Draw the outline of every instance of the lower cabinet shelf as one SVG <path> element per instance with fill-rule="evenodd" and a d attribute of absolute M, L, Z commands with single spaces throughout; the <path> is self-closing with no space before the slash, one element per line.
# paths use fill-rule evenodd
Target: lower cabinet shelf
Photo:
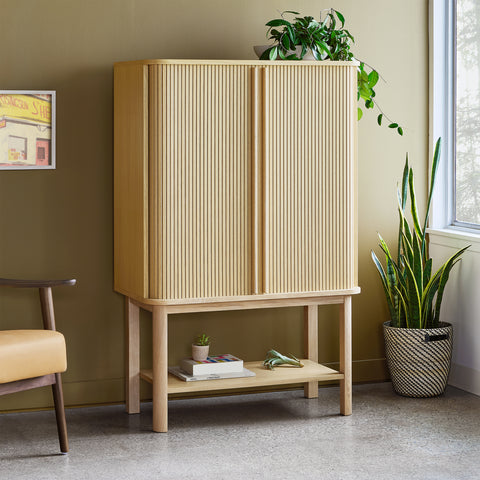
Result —
<path fill-rule="evenodd" d="M 305 398 L 318 398 L 318 382 L 326 382 L 339 381 L 340 415 L 352 415 L 352 372 L 351 329 L 352 295 L 360 292 L 356 287 L 349 290 L 344 290 L 295 294 L 253 295 L 228 299 L 202 299 L 198 302 L 183 303 L 178 301 L 171 303 L 162 300 L 127 298 L 127 343 L 126 406 L 128 414 L 140 413 L 140 379 L 152 382 L 152 429 L 156 432 L 168 432 L 168 394 L 204 392 L 225 392 L 229 390 L 246 391 L 257 391 L 264 387 L 272 387 L 284 385 L 303 384 Z M 263 360 L 244 363 L 244 367 L 254 372 L 256 376 L 224 379 L 186 382 L 168 373 L 168 326 L 170 314 L 214 311 L 243 310 L 288 307 L 303 306 L 304 314 L 304 367 L 280 366 L 271 371 L 263 367 Z M 318 363 L 318 306 L 339 304 L 339 340 L 340 345 L 339 372 Z M 152 312 L 152 360 L 155 367 L 155 378 L 152 371 L 140 368 L 140 308 Z"/>
<path fill-rule="evenodd" d="M 321 381 L 340 380 L 344 379 L 344 374 L 310 360 L 301 359 L 305 367 L 301 368 L 290 366 L 280 366 L 275 368 L 275 370 L 270 370 L 263 368 L 263 361 L 245 362 L 244 367 L 254 372 L 257 376 L 239 378 L 186 382 L 170 374 L 168 376 L 168 394 L 179 393 L 236 389 L 300 383 L 314 381 Z M 140 377 L 148 382 L 152 383 L 152 370 L 140 370 Z"/>

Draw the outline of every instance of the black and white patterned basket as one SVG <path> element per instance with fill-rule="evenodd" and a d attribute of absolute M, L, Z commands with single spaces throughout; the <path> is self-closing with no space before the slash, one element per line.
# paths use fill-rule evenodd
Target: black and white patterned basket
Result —
<path fill-rule="evenodd" d="M 411 329 L 390 327 L 390 322 L 385 322 L 383 326 L 387 361 L 394 389 L 400 395 L 411 397 L 432 397 L 442 394 L 446 388 L 451 362 L 453 342 L 453 328 L 451 324 L 441 323 L 439 328 L 429 329 Z"/>

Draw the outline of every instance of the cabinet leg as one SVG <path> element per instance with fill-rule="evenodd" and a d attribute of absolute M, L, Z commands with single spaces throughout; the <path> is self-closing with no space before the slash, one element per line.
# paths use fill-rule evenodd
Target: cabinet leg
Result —
<path fill-rule="evenodd" d="M 166 309 L 162 307 L 154 307 L 152 314 L 153 327 L 152 329 L 153 353 L 153 431 L 158 432 L 168 432 L 168 315 Z"/>
<path fill-rule="evenodd" d="M 340 372 L 344 374 L 344 379 L 340 381 L 340 413 L 343 415 L 352 415 L 352 334 L 351 327 L 352 305 L 352 300 L 351 296 L 344 297 L 344 302 L 340 309 Z"/>
<path fill-rule="evenodd" d="M 304 307 L 304 331 L 305 355 L 307 359 L 317 362 L 318 360 L 318 305 L 309 305 Z M 307 398 L 318 398 L 318 382 L 314 381 L 312 382 L 306 382 L 304 385 L 304 396 Z"/>
<path fill-rule="evenodd" d="M 133 303 L 127 296 L 125 305 L 126 319 L 126 410 L 128 414 L 140 413 L 140 335 L 139 312 L 139 307 Z"/>

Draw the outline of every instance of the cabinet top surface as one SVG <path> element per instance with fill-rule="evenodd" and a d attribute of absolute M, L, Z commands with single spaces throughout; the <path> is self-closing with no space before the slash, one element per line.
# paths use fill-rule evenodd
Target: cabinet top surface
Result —
<path fill-rule="evenodd" d="M 162 64 L 169 65 L 173 64 L 188 65 L 235 65 L 268 66 L 342 66 L 355 67 L 360 64 L 356 61 L 332 61 L 328 60 L 324 61 L 289 61 L 241 60 L 198 59 L 196 60 L 191 59 L 147 59 L 143 60 L 117 62 L 113 65 L 118 66 L 141 65 L 157 65 Z"/>

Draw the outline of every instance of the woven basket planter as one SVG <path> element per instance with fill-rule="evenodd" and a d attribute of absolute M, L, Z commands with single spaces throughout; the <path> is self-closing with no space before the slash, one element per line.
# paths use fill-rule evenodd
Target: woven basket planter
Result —
<path fill-rule="evenodd" d="M 411 329 L 390 327 L 390 322 L 383 323 L 387 362 L 395 392 L 401 395 L 411 397 L 430 397 L 437 396 L 443 393 L 446 387 L 451 363 L 453 340 L 453 328 L 451 324 L 441 323 L 439 328 L 429 329 Z"/>

